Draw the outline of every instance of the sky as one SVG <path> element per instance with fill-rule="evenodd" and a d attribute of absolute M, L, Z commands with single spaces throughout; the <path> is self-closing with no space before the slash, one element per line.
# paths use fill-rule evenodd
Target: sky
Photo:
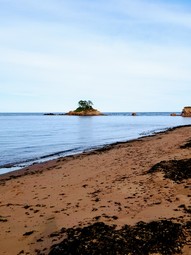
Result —
<path fill-rule="evenodd" d="M 94 107 L 104 112 L 111 111 L 119 112 L 170 111 L 181 111 L 184 106 L 191 105 L 191 0 L 185 0 L 40 0 L 0 0 L 0 112 L 66 112 L 76 108 L 79 100 L 90 100 L 94 103 Z"/>

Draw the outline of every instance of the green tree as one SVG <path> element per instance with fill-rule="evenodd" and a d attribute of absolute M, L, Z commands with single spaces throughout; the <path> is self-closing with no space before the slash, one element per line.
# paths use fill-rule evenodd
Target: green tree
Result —
<path fill-rule="evenodd" d="M 92 101 L 88 100 L 89 101 L 84 100 L 80 100 L 78 103 L 78 107 L 79 106 L 75 111 L 80 112 L 78 111 L 82 111 L 93 110 L 93 106 L 92 108 L 93 104 Z"/>

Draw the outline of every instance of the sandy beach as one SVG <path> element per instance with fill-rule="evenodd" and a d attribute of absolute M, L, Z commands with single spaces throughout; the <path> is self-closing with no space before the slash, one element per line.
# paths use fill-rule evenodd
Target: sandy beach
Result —
<path fill-rule="evenodd" d="M 181 165 L 190 164 L 191 152 L 191 125 L 186 127 L 176 128 L 154 135 L 123 143 L 114 144 L 94 151 L 33 165 L 25 169 L 0 176 L 0 222 L 1 226 L 0 237 L 1 254 L 11 255 L 26 254 L 49 254 L 52 245 L 59 243 L 65 238 L 65 234 L 60 229 L 65 228 L 82 227 L 97 222 L 103 222 L 109 225 L 115 224 L 118 230 L 126 224 L 132 226 L 141 221 L 148 223 L 152 221 L 167 220 L 184 225 L 191 221 L 191 179 L 189 174 L 182 176 L 172 173 L 172 175 L 165 174 L 163 165 L 155 165 L 162 161 L 172 169 L 172 164 L 177 164 L 181 159 Z M 191 231 L 188 227 L 184 230 L 185 242 L 181 249 L 184 255 L 191 255 Z"/>

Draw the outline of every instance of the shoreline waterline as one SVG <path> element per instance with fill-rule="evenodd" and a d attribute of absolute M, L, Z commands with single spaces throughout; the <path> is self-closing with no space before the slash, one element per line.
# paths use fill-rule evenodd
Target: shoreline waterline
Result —
<path fill-rule="evenodd" d="M 26 171 L 34 167 L 36 170 L 36 166 L 45 166 L 50 163 L 54 164 L 54 162 L 56 162 L 60 160 L 65 160 L 77 158 L 83 156 L 92 155 L 101 152 L 109 150 L 115 148 L 115 146 L 122 145 L 126 145 L 130 143 L 138 141 L 142 141 L 142 139 L 146 139 L 152 137 L 162 134 L 165 134 L 171 131 L 187 127 L 191 127 L 191 125 L 185 125 L 183 126 L 179 126 L 167 128 L 163 130 L 154 132 L 148 135 L 140 136 L 140 137 L 128 140 L 115 142 L 113 143 L 107 144 L 94 148 L 76 153 L 50 159 L 49 160 L 33 162 L 34 163 L 19 168 L 15 167 L 15 168 L 17 168 L 12 171 L 8 171 L 1 174 L 0 175 L 0 180 L 4 179 L 4 178 L 12 176 L 19 177 L 26 174 L 28 173 Z"/>
<path fill-rule="evenodd" d="M 25 167 L 32 164 L 58 158 L 69 155 L 73 155 L 98 148 L 117 142 L 127 141 L 141 137 L 173 127 L 178 126 L 183 126 L 191 123 L 191 118 L 184 118 L 180 116 L 173 117 L 168 115 L 170 113 L 159 113 L 155 112 L 151 113 L 146 113 L 137 113 L 137 116 L 133 116 L 129 113 L 108 113 L 108 115 L 103 118 L 103 116 L 89 117 L 65 116 L 61 118 L 60 116 L 45 116 L 40 113 L 38 114 L 33 113 L 29 114 L 19 114 L 15 113 L 9 114 L 0 114 L 0 120 L 1 124 L 0 131 L 0 139 L 1 143 L 0 152 L 0 174 Z"/>

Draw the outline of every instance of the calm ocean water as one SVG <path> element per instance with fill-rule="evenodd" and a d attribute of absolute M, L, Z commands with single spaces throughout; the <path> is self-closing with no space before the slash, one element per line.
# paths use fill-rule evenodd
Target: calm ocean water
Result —
<path fill-rule="evenodd" d="M 12 171 L 23 167 L 30 164 L 64 156 L 78 153 L 86 150 L 90 150 L 101 146 L 119 141 L 126 141 L 143 136 L 151 134 L 155 132 L 161 131 L 171 127 L 191 124 L 191 118 L 185 118 L 178 116 L 174 117 L 170 116 L 170 113 L 137 113 L 137 116 L 133 117 L 130 113 L 106 113 L 107 116 L 86 117 L 66 116 L 44 116 L 43 113 L 0 113 L 0 174 Z"/>

